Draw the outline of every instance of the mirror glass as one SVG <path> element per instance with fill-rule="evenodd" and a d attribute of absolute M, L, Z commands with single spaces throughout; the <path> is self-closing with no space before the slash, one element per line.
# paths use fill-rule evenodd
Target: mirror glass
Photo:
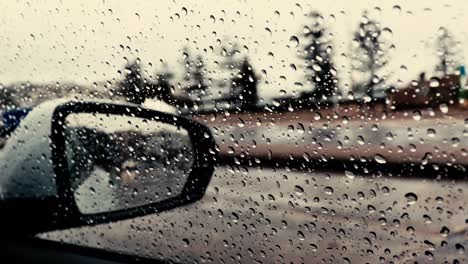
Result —
<path fill-rule="evenodd" d="M 80 212 L 84 214 L 91 214 L 108 212 L 136 207 L 168 199 L 179 195 L 187 179 L 193 164 L 193 150 L 189 135 L 184 129 L 159 121 L 121 115 L 75 113 L 67 116 L 65 126 L 66 156 L 75 200 Z"/>

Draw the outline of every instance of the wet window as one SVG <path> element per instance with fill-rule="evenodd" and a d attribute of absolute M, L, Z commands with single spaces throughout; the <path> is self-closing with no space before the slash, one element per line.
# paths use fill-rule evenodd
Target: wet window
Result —
<path fill-rule="evenodd" d="M 50 1 L 39 2 L 4 1 L 0 6 L 4 12 L 0 19 L 0 110 L 1 114 L 0 143 L 0 198 L 55 195 L 56 191 L 50 168 L 50 151 L 42 146 L 49 143 L 47 117 L 36 113 L 54 100 L 103 101 L 156 110 L 190 118 L 208 126 L 213 134 L 219 155 L 213 177 L 202 201 L 163 212 L 95 226 L 88 226 L 40 234 L 39 238 L 139 256 L 185 263 L 378 263 L 468 263 L 468 86 L 466 72 L 468 53 L 468 7 L 465 1 L 331 1 L 175 1 Z M 66 141 L 71 158 L 67 162 L 74 168 L 75 198 L 83 203 L 81 211 L 93 213 L 110 208 L 128 209 L 174 195 L 181 190 L 193 160 L 187 157 L 195 143 L 178 127 L 151 126 L 146 121 L 130 115 L 126 118 L 94 115 L 67 119 Z M 106 154 L 79 162 L 74 158 L 100 149 Z M 164 171 L 163 181 L 141 176 Z M 83 180 L 80 175 L 85 170 L 96 177 Z M 40 175 L 37 180 L 29 181 L 29 175 Z M 153 192 L 157 185 L 165 192 Z"/>

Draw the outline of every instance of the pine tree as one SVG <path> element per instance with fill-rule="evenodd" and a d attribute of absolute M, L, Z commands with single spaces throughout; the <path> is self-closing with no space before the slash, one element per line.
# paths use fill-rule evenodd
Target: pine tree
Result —
<path fill-rule="evenodd" d="M 184 80 L 186 84 L 184 88 L 183 87 L 184 91 L 189 98 L 193 98 L 198 101 L 200 101 L 202 97 L 206 94 L 207 90 L 207 86 L 205 81 L 204 66 L 203 60 L 201 56 L 202 55 L 198 55 L 195 60 L 192 60 L 189 51 L 185 47 L 184 52 L 184 65 L 185 69 Z"/>
<path fill-rule="evenodd" d="M 439 62 L 436 67 L 436 71 L 444 75 L 451 74 L 449 73 L 454 73 L 458 66 L 459 66 L 458 57 L 460 53 L 457 47 L 458 47 L 457 42 L 454 37 L 449 30 L 444 27 L 439 28 L 436 46 L 437 46 L 437 54 L 439 58 Z"/>
<path fill-rule="evenodd" d="M 312 19 L 310 25 L 306 27 L 308 30 L 304 35 L 305 42 L 307 43 L 304 47 L 304 53 L 302 57 L 305 62 L 307 73 L 306 77 L 314 86 L 313 90 L 309 93 L 314 100 L 321 100 L 333 96 L 337 89 L 337 79 L 335 75 L 335 71 L 333 65 L 331 49 L 331 40 L 326 28 L 323 24 L 323 18 L 319 12 L 313 12 L 308 16 Z"/>
<path fill-rule="evenodd" d="M 125 97 L 127 101 L 136 104 L 142 104 L 145 100 L 147 96 L 146 92 L 145 92 L 144 83 L 141 76 L 141 67 L 138 58 L 135 62 L 130 63 L 125 66 L 125 75 L 124 80 L 120 83 L 120 87 L 117 91 L 117 94 Z"/>
<path fill-rule="evenodd" d="M 220 69 L 225 73 L 228 73 L 228 75 L 224 80 L 218 81 L 220 88 L 227 88 L 228 92 L 223 99 L 230 102 L 234 102 L 238 95 L 238 89 L 240 88 L 234 86 L 232 80 L 237 76 L 240 71 L 240 66 L 243 60 L 240 57 L 240 53 L 238 49 L 238 44 L 234 43 L 229 46 L 222 46 L 220 54 L 222 58 L 221 62 L 219 64 Z"/>
<path fill-rule="evenodd" d="M 257 85 L 258 81 L 255 73 L 252 66 L 249 62 L 247 58 L 245 58 L 240 66 L 238 75 L 232 79 L 232 87 L 231 89 L 235 91 L 237 87 L 239 92 L 232 92 L 232 95 L 237 99 L 236 102 L 243 110 L 252 109 L 256 107 L 258 100 L 258 96 Z"/>
<path fill-rule="evenodd" d="M 364 93 L 370 97 L 374 97 L 375 87 L 378 83 L 383 81 L 384 78 L 376 78 L 380 70 L 386 66 L 389 60 L 388 51 L 390 46 L 382 39 L 382 29 L 380 23 L 375 20 L 368 18 L 366 13 L 363 14 L 364 21 L 359 24 L 358 29 L 355 33 L 354 37 L 354 41 L 357 47 L 353 57 L 353 68 L 363 73 L 367 74 L 367 78 L 361 87 Z"/>
<path fill-rule="evenodd" d="M 167 70 L 156 73 L 155 78 L 155 82 L 153 86 L 152 91 L 151 97 L 159 99 L 167 103 L 171 103 L 173 98 L 171 81 L 174 75 L 170 72 Z"/>

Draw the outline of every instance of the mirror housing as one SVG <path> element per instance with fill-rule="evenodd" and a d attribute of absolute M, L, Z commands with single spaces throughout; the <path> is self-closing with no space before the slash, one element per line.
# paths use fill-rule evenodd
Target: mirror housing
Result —
<path fill-rule="evenodd" d="M 54 175 L 49 176 L 55 178 L 56 195 L 39 197 L 18 197 L 8 198 L 0 201 L 0 210 L 5 213 L 0 221 L 4 223 L 4 227 L 13 225 L 18 226 L 11 231 L 17 233 L 19 229 L 28 234 L 34 234 L 46 231 L 89 225 L 93 225 L 132 218 L 160 212 L 196 202 L 203 197 L 212 176 L 217 155 L 215 148 L 215 142 L 208 127 L 193 120 L 133 105 L 126 105 L 110 103 L 69 101 L 56 104 L 49 118 L 50 124 L 50 162 Z M 66 155 L 65 120 L 68 115 L 76 113 L 107 114 L 127 116 L 142 118 L 149 121 L 156 121 L 182 128 L 188 132 L 192 144 L 193 154 L 193 164 L 186 181 L 178 195 L 159 201 L 131 208 L 107 212 L 103 212 L 92 214 L 85 214 L 81 213 L 76 203 Z M 35 223 L 30 223 L 33 218 Z"/>

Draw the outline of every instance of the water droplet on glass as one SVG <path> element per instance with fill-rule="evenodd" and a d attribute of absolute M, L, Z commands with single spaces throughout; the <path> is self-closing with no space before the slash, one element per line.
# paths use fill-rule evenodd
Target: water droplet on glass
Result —
<path fill-rule="evenodd" d="M 300 238 L 298 239 L 302 241 L 305 240 L 305 236 L 303 232 L 302 231 L 298 231 L 297 233 L 297 237 Z"/>
<path fill-rule="evenodd" d="M 448 113 L 449 109 L 447 104 L 441 104 L 439 107 L 440 111 L 445 114 Z"/>
<path fill-rule="evenodd" d="M 410 192 L 405 194 L 405 198 L 407 199 L 407 203 L 410 204 L 415 204 L 418 199 L 417 195 L 414 193 Z"/>
<path fill-rule="evenodd" d="M 324 188 L 325 195 L 326 194 L 330 195 L 333 194 L 334 191 L 332 187 L 327 186 L 327 187 Z"/>
<path fill-rule="evenodd" d="M 295 193 L 298 195 L 302 195 L 304 193 L 304 189 L 300 186 L 296 185 L 294 188 Z"/>
<path fill-rule="evenodd" d="M 231 219 L 234 223 L 238 222 L 239 218 L 239 217 L 234 211 L 231 215 Z"/>
<path fill-rule="evenodd" d="M 440 84 L 439 80 L 435 78 L 431 78 L 430 83 L 429 81 L 429 86 L 433 88 L 439 87 L 440 85 Z"/>
<path fill-rule="evenodd" d="M 458 242 L 455 246 L 456 249 L 459 254 L 464 254 L 465 249 L 463 245 L 459 243 Z"/>
<path fill-rule="evenodd" d="M 382 164 L 383 164 L 387 163 L 386 159 L 381 155 L 380 154 L 376 154 L 374 157 L 374 159 L 377 163 Z"/>
<path fill-rule="evenodd" d="M 420 111 L 419 110 L 415 110 L 417 111 L 414 111 L 412 115 L 413 119 L 418 121 L 421 120 L 422 116 Z"/>
<path fill-rule="evenodd" d="M 443 226 L 440 231 L 440 234 L 444 237 L 448 236 L 449 232 L 450 234 L 450 229 L 445 226 Z"/>
<path fill-rule="evenodd" d="M 350 179 L 354 179 L 355 177 L 354 173 L 350 171 L 345 171 L 345 173 L 346 177 Z"/>
<path fill-rule="evenodd" d="M 387 38 L 385 39 L 389 39 L 393 37 L 393 32 L 390 28 L 386 27 L 382 30 L 382 37 Z"/>
<path fill-rule="evenodd" d="M 436 136 L 436 130 L 432 128 L 428 128 L 430 129 L 427 129 L 427 135 L 432 138 Z"/>
<path fill-rule="evenodd" d="M 312 67 L 314 71 L 319 72 L 323 69 L 321 68 L 320 65 L 317 64 L 313 64 Z"/>
<path fill-rule="evenodd" d="M 302 123 L 298 123 L 297 126 L 297 128 L 296 128 L 299 134 L 304 134 L 305 132 L 305 128 L 303 124 Z"/>
<path fill-rule="evenodd" d="M 298 47 L 299 45 L 299 40 L 296 36 L 292 36 L 291 35 L 290 40 L 291 47 Z"/>
<path fill-rule="evenodd" d="M 237 125 L 240 127 L 244 127 L 245 125 L 245 123 L 243 119 L 239 118 L 238 121 Z"/>
<path fill-rule="evenodd" d="M 401 12 L 402 9 L 401 6 L 397 5 L 394 5 L 392 8 L 392 10 L 398 12 L 398 13 Z"/>

